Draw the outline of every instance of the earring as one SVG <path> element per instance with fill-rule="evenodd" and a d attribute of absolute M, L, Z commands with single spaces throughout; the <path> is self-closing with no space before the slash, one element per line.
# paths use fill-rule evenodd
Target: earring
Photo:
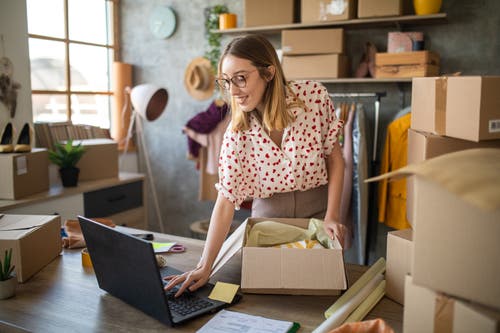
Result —
<path fill-rule="evenodd" d="M 16 144 L 14 148 L 14 152 L 30 152 L 31 150 L 31 145 L 33 133 L 32 134 L 33 131 L 29 123 L 26 123 L 23 127 L 20 133 Z"/>
<path fill-rule="evenodd" d="M 2 135 L 0 139 L 0 153 L 9 153 L 13 151 L 13 128 L 12 123 L 8 122 L 4 128 Z"/>

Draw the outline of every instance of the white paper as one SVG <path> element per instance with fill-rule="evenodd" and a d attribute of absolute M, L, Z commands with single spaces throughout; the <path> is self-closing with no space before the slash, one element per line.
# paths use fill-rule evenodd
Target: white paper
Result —
<path fill-rule="evenodd" d="M 221 310 L 201 328 L 196 333 L 279 333 L 281 332 L 286 333 L 293 326 L 293 322 L 278 320 L 236 312 L 233 311 Z"/>
<path fill-rule="evenodd" d="M 16 158 L 16 174 L 18 175 L 22 175 L 27 173 L 28 172 L 27 167 L 27 161 L 26 156 L 20 156 Z"/>

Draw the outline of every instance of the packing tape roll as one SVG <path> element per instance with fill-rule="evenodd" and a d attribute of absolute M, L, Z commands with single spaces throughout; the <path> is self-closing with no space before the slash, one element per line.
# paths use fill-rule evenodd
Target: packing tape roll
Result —
<path fill-rule="evenodd" d="M 82 266 L 84 267 L 91 268 L 93 267 L 92 264 L 90 256 L 88 252 L 87 248 L 83 248 L 81 252 L 82 260 Z"/>

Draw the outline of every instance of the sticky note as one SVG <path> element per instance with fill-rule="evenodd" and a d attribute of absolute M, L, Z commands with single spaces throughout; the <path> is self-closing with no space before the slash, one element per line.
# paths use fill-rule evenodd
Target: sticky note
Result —
<path fill-rule="evenodd" d="M 165 243 L 159 242 L 152 242 L 153 248 L 155 253 L 167 252 L 177 243 L 173 242 L 169 242 Z"/>
<path fill-rule="evenodd" d="M 211 299 L 216 300 L 227 303 L 231 303 L 239 288 L 239 285 L 221 282 L 216 282 L 216 283 L 209 296 L 207 296 Z"/>

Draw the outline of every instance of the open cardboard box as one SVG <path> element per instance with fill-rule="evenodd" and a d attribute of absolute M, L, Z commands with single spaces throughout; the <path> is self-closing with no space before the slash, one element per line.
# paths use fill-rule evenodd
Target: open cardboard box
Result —
<path fill-rule="evenodd" d="M 212 275 L 216 273 L 223 265 L 241 249 L 242 260 L 241 287 L 242 291 L 248 293 L 310 295 L 339 295 L 341 290 L 345 290 L 347 286 L 342 247 L 337 240 L 333 241 L 334 249 L 304 249 L 261 247 L 246 247 L 246 232 L 247 226 L 252 226 L 263 221 L 273 221 L 288 224 L 307 229 L 310 219 L 274 218 L 248 218 L 225 241 L 213 266 Z"/>
<path fill-rule="evenodd" d="M 500 177 L 498 177 L 500 168 L 500 149 L 482 148 L 465 150 L 447 154 L 424 161 L 418 164 L 412 164 L 390 173 L 370 179 L 394 178 L 415 174 L 414 193 L 414 249 L 412 275 L 415 283 L 450 295 L 467 299 L 488 306 L 500 309 L 500 285 L 498 281 L 500 274 L 500 262 L 497 257 L 500 252 Z"/>

